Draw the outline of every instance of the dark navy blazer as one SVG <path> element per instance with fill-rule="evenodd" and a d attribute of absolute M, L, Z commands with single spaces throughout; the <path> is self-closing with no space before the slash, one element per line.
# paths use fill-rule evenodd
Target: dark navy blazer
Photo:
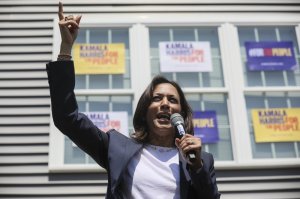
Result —
<path fill-rule="evenodd" d="M 128 164 L 132 157 L 142 149 L 143 144 L 125 136 L 113 129 L 105 133 L 99 129 L 83 114 L 78 112 L 78 107 L 74 92 L 75 80 L 73 61 L 58 61 L 47 63 L 47 69 L 48 79 L 50 90 L 52 114 L 54 123 L 59 130 L 67 136 L 83 150 L 93 158 L 99 165 L 107 170 L 108 174 L 108 182 L 106 198 L 113 199 L 122 198 L 121 189 L 122 184 L 127 182 L 123 182 L 123 174 L 126 169 Z M 212 155 L 203 151 L 201 157 L 203 161 L 203 166 L 200 171 L 196 172 L 182 166 L 183 165 L 180 161 L 180 191 L 181 199 L 214 199 L 221 198 L 217 187 L 214 166 L 214 161 Z M 188 171 L 191 179 L 188 181 L 185 175 L 184 170 Z"/>

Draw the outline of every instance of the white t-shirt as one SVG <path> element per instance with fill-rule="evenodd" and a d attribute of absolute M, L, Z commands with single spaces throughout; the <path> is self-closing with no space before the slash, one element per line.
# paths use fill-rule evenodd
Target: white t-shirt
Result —
<path fill-rule="evenodd" d="M 131 199 L 180 199 L 180 187 L 179 154 L 177 148 L 172 148 L 155 146 L 151 145 L 145 145 L 145 147 L 130 161 L 124 176 L 124 184 L 122 188 L 124 194 L 124 198 Z"/>

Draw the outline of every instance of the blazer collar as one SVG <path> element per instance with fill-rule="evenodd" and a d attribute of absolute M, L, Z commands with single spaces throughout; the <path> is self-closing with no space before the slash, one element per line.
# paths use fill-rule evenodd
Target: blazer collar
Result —
<path fill-rule="evenodd" d="M 110 166 L 111 186 L 111 190 L 113 194 L 122 179 L 122 175 L 130 160 L 138 151 L 140 151 L 143 145 L 142 143 L 138 143 L 135 141 L 130 139 L 130 141 L 129 142 L 127 138 L 127 141 L 123 140 L 125 141 L 119 143 L 119 153 L 111 154 L 111 156 L 115 155 L 117 157 L 112 157 L 112 158 L 110 162 Z M 115 161 L 112 160 L 113 158 Z"/>
<path fill-rule="evenodd" d="M 191 180 L 189 174 L 188 175 L 187 162 L 182 159 L 180 153 L 179 155 L 180 159 L 179 161 L 180 177 L 180 197 L 181 199 L 185 199 L 188 198 L 188 194 L 190 181 Z"/>

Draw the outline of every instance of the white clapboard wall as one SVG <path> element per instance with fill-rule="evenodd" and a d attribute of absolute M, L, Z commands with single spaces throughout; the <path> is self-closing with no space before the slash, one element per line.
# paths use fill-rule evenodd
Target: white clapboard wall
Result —
<path fill-rule="evenodd" d="M 50 198 L 65 199 L 80 199 L 105 198 L 107 179 L 104 173 L 50 173 L 48 169 L 49 136 L 50 106 L 49 92 L 45 67 L 45 63 L 52 59 L 53 26 L 53 18 L 57 16 L 57 0 L 0 0 L 0 198 L 19 199 L 23 198 L 30 199 L 46 199 Z M 99 12 L 116 13 L 122 12 L 126 13 L 143 12 L 173 12 L 177 11 L 190 12 L 214 11 L 219 12 L 249 12 L 253 11 L 268 12 L 296 12 L 300 13 L 300 0 L 294 0 L 238 0 L 159 0 L 132 1 L 128 0 L 69 0 L 64 2 L 65 9 L 72 13 L 95 13 Z M 282 168 L 280 169 L 265 169 L 217 170 L 219 187 L 222 194 L 222 198 L 235 199 L 271 198 L 276 199 L 300 198 L 300 168 Z"/>

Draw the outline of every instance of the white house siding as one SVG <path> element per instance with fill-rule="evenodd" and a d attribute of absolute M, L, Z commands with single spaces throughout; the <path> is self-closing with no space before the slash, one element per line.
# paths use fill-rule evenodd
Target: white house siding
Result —
<path fill-rule="evenodd" d="M 47 0 L 0 0 L 0 7 L 0 198 L 18 199 L 23 198 L 29 199 L 34 198 L 46 199 L 54 198 L 65 199 L 69 198 L 80 199 L 105 198 L 107 180 L 105 173 L 91 172 L 80 173 L 76 172 L 72 173 L 68 172 L 50 173 L 48 167 L 50 107 L 49 93 L 45 67 L 45 63 L 52 59 L 53 28 L 53 20 L 57 15 L 57 1 Z M 70 0 L 64 2 L 65 10 L 70 13 L 81 13 L 79 14 L 104 12 L 111 13 L 130 13 L 197 12 L 290 12 L 300 13 L 300 1 L 294 0 L 278 1 L 274 0 L 250 1 L 235 0 L 213 1 L 141 1 L 124 1 Z M 272 198 L 277 199 L 300 198 L 300 168 L 294 167 L 285 167 L 277 169 L 217 169 L 217 178 L 222 198 L 235 199 Z"/>

